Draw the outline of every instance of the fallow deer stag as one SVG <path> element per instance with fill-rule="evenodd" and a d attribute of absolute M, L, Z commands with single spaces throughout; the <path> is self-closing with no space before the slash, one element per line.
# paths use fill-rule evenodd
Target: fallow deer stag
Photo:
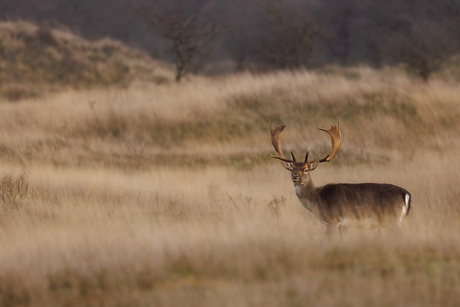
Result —
<path fill-rule="evenodd" d="M 332 125 L 329 130 L 319 129 L 327 132 L 331 140 L 332 146 L 331 152 L 322 159 L 308 160 L 309 152 L 307 151 L 304 161 L 298 162 L 291 151 L 292 160 L 284 156 L 280 146 L 280 135 L 286 126 L 278 123 L 273 128 L 270 124 L 271 140 L 275 150 L 280 155 L 271 157 L 281 160 L 285 168 L 290 171 L 296 194 L 303 206 L 317 217 L 321 222 L 327 226 L 327 232 L 332 233 L 335 227 L 339 232 L 351 226 L 374 228 L 386 227 L 390 224 L 400 225 L 411 209 L 411 194 L 403 188 L 390 184 L 366 183 L 352 184 L 342 183 L 325 185 L 321 187 L 315 187 L 310 177 L 310 172 L 314 170 L 320 163 L 329 162 L 336 156 L 340 149 L 342 143 L 339 125 Z"/>

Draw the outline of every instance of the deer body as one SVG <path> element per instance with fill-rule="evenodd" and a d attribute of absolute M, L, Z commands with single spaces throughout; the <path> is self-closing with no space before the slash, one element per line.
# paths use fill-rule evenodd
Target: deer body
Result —
<path fill-rule="evenodd" d="M 346 183 L 328 184 L 321 187 L 315 187 L 309 174 L 322 162 L 328 162 L 334 158 L 341 146 L 340 133 L 338 126 L 332 126 L 330 130 L 324 130 L 330 135 L 332 144 L 332 152 L 323 159 L 308 161 L 308 151 L 304 162 L 297 162 L 293 154 L 291 159 L 285 158 L 280 148 L 280 134 L 285 126 L 278 124 L 271 132 L 273 146 L 280 156 L 275 158 L 283 161 L 283 166 L 290 171 L 296 194 L 303 206 L 317 217 L 319 221 L 327 226 L 328 232 L 333 231 L 335 227 L 340 231 L 351 226 L 371 228 L 402 224 L 402 220 L 408 215 L 411 207 L 411 194 L 403 188 L 390 184 L 368 183 L 350 184 Z"/>
<path fill-rule="evenodd" d="M 404 217 L 408 215 L 410 208 L 410 193 L 404 189 L 394 185 L 388 184 L 365 183 L 357 184 L 330 184 L 317 188 L 311 183 L 307 185 L 295 184 L 295 188 L 296 194 L 303 206 L 311 212 L 324 224 L 328 227 L 328 231 L 332 231 L 333 227 L 337 227 L 339 231 L 350 226 L 365 227 L 375 228 L 391 225 L 397 222 L 401 223 Z"/>

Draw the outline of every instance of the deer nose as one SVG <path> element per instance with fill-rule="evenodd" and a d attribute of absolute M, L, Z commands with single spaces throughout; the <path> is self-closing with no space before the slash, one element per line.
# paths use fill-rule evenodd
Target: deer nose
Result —
<path fill-rule="evenodd" d="M 293 181 L 299 181 L 300 178 L 299 174 L 292 174 L 292 176 L 291 176 Z"/>

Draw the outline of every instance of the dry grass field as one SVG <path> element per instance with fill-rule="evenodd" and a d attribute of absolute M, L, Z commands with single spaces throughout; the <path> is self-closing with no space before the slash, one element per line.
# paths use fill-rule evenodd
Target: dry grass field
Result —
<path fill-rule="evenodd" d="M 460 306 L 460 161 L 460 91 L 455 80 L 434 78 L 430 83 L 421 83 L 398 71 L 358 68 L 324 73 L 284 72 L 255 76 L 246 73 L 214 79 L 194 78 L 182 84 L 133 84 L 127 89 L 67 91 L 39 99 L 0 104 L 0 306 Z M 332 182 L 390 182 L 408 189 L 413 195 L 412 209 L 401 233 L 354 230 L 343 236 L 327 237 L 323 226 L 302 208 L 295 195 L 288 173 L 273 159 L 268 130 L 270 121 L 283 121 L 288 127 L 284 133 L 283 146 L 303 155 L 309 146 L 313 155 L 318 156 L 327 152 L 330 145 L 326 135 L 316 129 L 340 121 L 343 138 L 342 152 L 331 163 L 319 166 L 311 175 L 316 186 Z"/>

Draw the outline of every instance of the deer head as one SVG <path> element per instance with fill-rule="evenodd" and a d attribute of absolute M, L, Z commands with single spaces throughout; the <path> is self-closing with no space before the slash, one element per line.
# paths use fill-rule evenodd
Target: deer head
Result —
<path fill-rule="evenodd" d="M 285 158 L 280 146 L 280 135 L 286 126 L 278 123 L 273 128 L 270 124 L 271 143 L 279 156 L 270 155 L 274 158 L 283 161 L 283 166 L 291 172 L 291 178 L 294 184 L 294 185 L 307 184 L 311 181 L 310 179 L 309 172 L 315 170 L 319 163 L 331 161 L 336 155 L 340 149 L 341 144 L 342 144 L 339 124 L 336 126 L 332 124 L 330 130 L 322 129 L 318 129 L 327 132 L 331 140 L 332 149 L 331 152 L 322 159 L 308 160 L 309 156 L 309 151 L 307 151 L 304 161 L 297 162 L 292 150 L 291 155 L 292 159 Z"/>

